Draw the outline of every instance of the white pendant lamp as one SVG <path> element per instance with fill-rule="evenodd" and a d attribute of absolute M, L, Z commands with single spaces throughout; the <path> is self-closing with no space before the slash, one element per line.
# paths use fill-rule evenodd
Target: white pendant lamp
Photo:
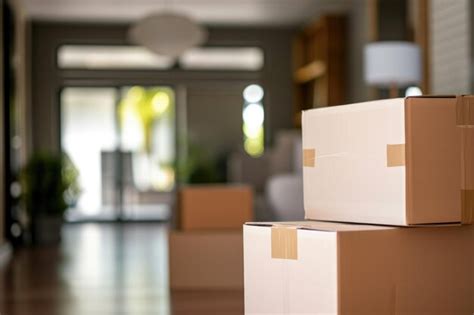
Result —
<path fill-rule="evenodd" d="M 129 38 L 133 43 L 141 45 L 158 54 L 173 57 L 177 57 L 189 49 L 204 43 L 208 35 L 207 30 L 186 15 L 170 12 L 163 12 L 151 15 L 137 22 L 129 31 Z"/>

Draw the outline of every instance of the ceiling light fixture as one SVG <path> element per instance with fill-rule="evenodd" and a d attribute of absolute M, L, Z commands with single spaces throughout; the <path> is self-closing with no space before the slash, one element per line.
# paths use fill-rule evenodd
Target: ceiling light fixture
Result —
<path fill-rule="evenodd" d="M 166 12 L 161 12 L 150 15 L 139 21 L 131 27 L 128 34 L 130 39 L 133 43 L 141 45 L 147 48 L 151 51 L 160 55 L 172 57 L 178 57 L 186 51 L 203 43 L 207 40 L 208 33 L 206 29 L 189 17 L 180 13 Z"/>

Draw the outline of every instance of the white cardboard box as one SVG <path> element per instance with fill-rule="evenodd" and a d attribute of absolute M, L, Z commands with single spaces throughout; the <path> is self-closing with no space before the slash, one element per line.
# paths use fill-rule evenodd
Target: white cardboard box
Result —
<path fill-rule="evenodd" d="M 245 314 L 356 314 L 371 315 L 408 314 L 466 315 L 474 313 L 474 262 L 473 258 L 474 230 L 472 226 L 452 226 L 403 228 L 308 221 L 303 222 L 249 223 L 244 226 L 244 256 Z"/>
<path fill-rule="evenodd" d="M 302 124 L 304 165 L 303 170 L 305 219 L 395 225 L 408 225 L 459 222 L 472 223 L 474 215 L 474 96 L 457 97 L 417 97 L 393 99 L 308 110 L 303 112 Z"/>

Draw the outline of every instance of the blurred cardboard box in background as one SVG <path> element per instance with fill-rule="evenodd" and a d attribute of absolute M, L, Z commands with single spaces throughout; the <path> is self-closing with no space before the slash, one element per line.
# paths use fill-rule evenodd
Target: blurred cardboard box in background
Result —
<path fill-rule="evenodd" d="M 226 289 L 243 290 L 243 246 L 242 227 L 244 223 L 253 220 L 254 216 L 253 205 L 253 192 L 251 187 L 246 185 L 226 185 L 202 185 L 186 186 L 180 189 L 178 198 L 177 221 L 178 228 L 169 232 L 169 251 L 170 285 L 171 289 Z"/>
<path fill-rule="evenodd" d="M 200 230 L 223 230 L 228 229 L 241 230 L 244 223 L 253 220 L 253 192 L 251 187 L 246 185 L 223 185 L 194 185 L 186 186 L 180 189 L 178 199 L 178 228 L 183 231 Z"/>
<path fill-rule="evenodd" d="M 169 237 L 169 252 L 170 286 L 173 289 L 243 289 L 243 244 L 242 231 L 171 231 Z"/>

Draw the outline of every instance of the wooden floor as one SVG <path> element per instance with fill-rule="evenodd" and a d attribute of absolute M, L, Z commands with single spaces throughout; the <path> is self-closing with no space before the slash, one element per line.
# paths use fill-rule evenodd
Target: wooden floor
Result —
<path fill-rule="evenodd" d="M 168 288 L 167 271 L 167 234 L 165 226 L 155 223 L 131 223 L 129 224 L 78 224 L 66 225 L 63 229 L 63 241 L 60 247 L 27 248 L 16 251 L 10 264 L 0 271 L 0 315 L 45 315 L 142 314 L 243 314 L 243 291 L 183 291 L 170 293 Z"/>

